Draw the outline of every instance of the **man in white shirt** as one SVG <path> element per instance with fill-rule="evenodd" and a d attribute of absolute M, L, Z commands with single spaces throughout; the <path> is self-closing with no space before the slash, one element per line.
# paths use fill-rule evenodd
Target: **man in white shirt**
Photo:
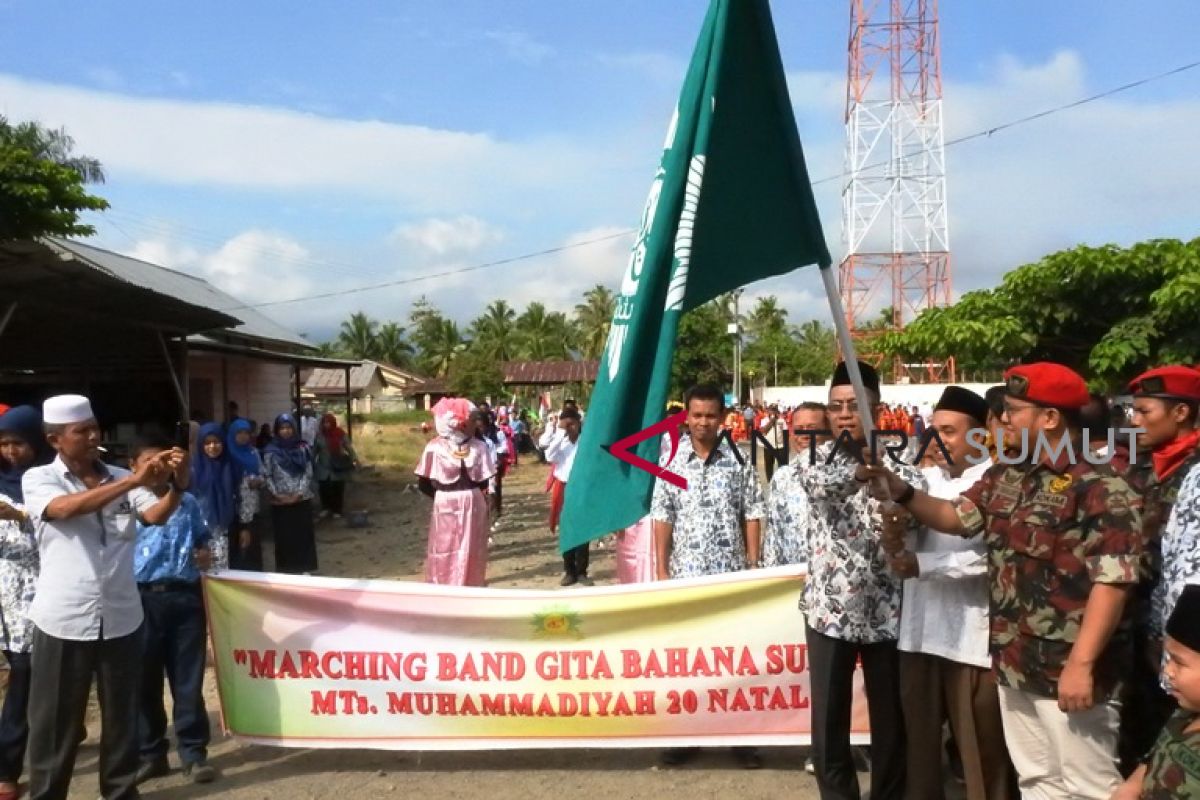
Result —
<path fill-rule="evenodd" d="M 300 415 L 300 434 L 302 439 L 312 448 L 315 444 L 319 427 L 319 422 L 317 418 L 315 410 L 312 405 L 307 403 L 301 408 Z"/>
<path fill-rule="evenodd" d="M 539 441 L 539 446 L 544 452 L 547 462 L 552 465 L 551 490 L 550 530 L 552 534 L 557 534 L 559 520 L 581 430 L 581 419 L 578 409 L 566 406 L 559 416 L 557 428 L 548 427 Z M 563 553 L 564 575 L 560 583 L 563 587 L 578 583 L 585 586 L 593 586 L 593 581 L 588 575 L 590 543 L 585 543 Z"/>
<path fill-rule="evenodd" d="M 943 722 L 948 721 L 961 758 L 968 800 L 1009 800 L 1013 795 L 998 696 L 989 650 L 989 590 L 987 574 L 987 547 L 981 535 L 968 539 L 923 527 L 909 540 L 916 546 L 888 560 L 891 569 L 905 580 L 899 637 L 900 683 L 907 743 L 906 800 L 945 800 L 941 752 Z M 949 462 L 934 439 L 928 447 L 936 465 L 923 469 L 930 496 L 953 500 L 971 487 L 991 465 L 990 459 L 973 465 L 966 459 L 979 454 L 967 441 L 968 430 L 985 428 L 989 408 L 984 398 L 959 386 L 951 386 L 945 390 L 932 415 L 932 428 L 945 446 Z"/>
<path fill-rule="evenodd" d="M 99 461 L 101 433 L 87 397 L 63 395 L 46 399 L 43 410 L 48 442 L 59 454 L 52 464 L 27 470 L 22 481 L 26 507 L 35 524 L 41 568 L 29 616 L 34 624 L 29 739 L 31 800 L 66 800 L 92 681 L 96 678 L 102 715 L 100 789 L 107 800 L 137 798 L 136 777 L 139 764 L 137 731 L 142 652 L 143 608 L 133 573 L 137 518 L 154 525 L 165 524 L 178 506 L 182 489 L 186 487 L 186 453 L 176 447 L 140 465 L 135 475 Z M 169 491 L 160 498 L 145 487 L 163 483 L 172 475 Z"/>

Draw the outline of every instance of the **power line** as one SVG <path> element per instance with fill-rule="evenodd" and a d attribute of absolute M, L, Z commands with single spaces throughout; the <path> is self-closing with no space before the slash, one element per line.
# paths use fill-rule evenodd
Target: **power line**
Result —
<path fill-rule="evenodd" d="M 996 133 L 1068 110 L 1082 106 L 1195 68 L 1200 67 L 1200 61 L 1195 61 L 1166 71 L 1126 83 L 1099 93 L 1044 110 L 1007 122 L 944 142 L 943 148 L 947 148 L 976 139 L 989 137 Z M 814 181 L 813 186 L 819 185 L 843 178 L 844 174 L 840 173 Z M 883 161 L 868 165 L 864 169 L 885 166 L 890 162 Z M 929 147 L 913 152 L 913 156 L 929 151 Z"/>
<path fill-rule="evenodd" d="M 421 276 L 366 285 L 337 291 L 262 303 L 241 305 L 221 310 L 232 311 L 277 306 L 343 296 L 441 278 L 518 262 L 599 243 L 635 233 L 633 228 L 600 237 L 475 265 Z M 1076 108 L 1200 67 L 1199 60 L 1172 69 L 1126 83 L 1095 94 L 1037 112 L 944 142 L 943 149 L 982 138 L 1059 113 Z M 246 249 L 263 253 L 281 260 L 314 267 L 335 267 L 362 275 L 354 265 L 301 257 L 260 248 L 246 244 Z M 813 181 L 811 185 L 816 186 L 844 178 L 843 172 Z M 127 223 L 136 224 L 136 215 L 124 212 Z M 887 165 L 887 161 L 865 166 L 866 169 Z"/>
<path fill-rule="evenodd" d="M 297 298 L 229 307 L 220 310 L 231 311 L 260 308 L 343 296 L 358 293 L 420 282 L 437 278 L 451 276 L 522 261 L 553 254 L 634 234 L 636 230 L 630 229 L 583 241 L 484 263 L 441 272 L 358 287 Z"/>

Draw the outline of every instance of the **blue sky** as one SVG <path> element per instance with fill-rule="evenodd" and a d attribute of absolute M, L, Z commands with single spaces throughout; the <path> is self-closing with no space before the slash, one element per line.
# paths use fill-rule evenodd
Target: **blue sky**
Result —
<path fill-rule="evenodd" d="M 286 3 L 0 0 L 0 114 L 67 126 L 82 151 L 102 159 L 110 176 L 101 191 L 114 206 L 99 222 L 98 244 L 203 275 L 248 302 L 265 302 L 454 268 L 604 235 L 632 227 L 638 217 L 706 0 L 515 1 Z M 1200 69 L 1060 116 L 948 151 L 950 220 L 956 291 L 990 285 L 1007 269 L 1072 244 L 1198 235 L 1200 171 L 1193 140 L 1200 123 Z M 941 0 L 947 135 L 963 134 L 1193 60 L 1200 3 L 1174 2 Z M 422 292 L 464 322 L 497 297 L 521 306 L 534 299 L 568 310 L 588 285 L 619 283 L 629 240 L 615 239 L 550 258 L 330 301 L 291 304 L 267 309 L 283 322 L 320 340 L 351 310 L 399 320 Z M 775 0 L 772 7 L 812 174 L 819 177 L 841 173 L 848 0 Z M 796 321 L 824 315 L 815 274 L 804 272 L 752 286 L 750 294 L 776 293 Z M 818 188 L 823 221 L 834 258 L 842 255 L 837 181 Z"/>

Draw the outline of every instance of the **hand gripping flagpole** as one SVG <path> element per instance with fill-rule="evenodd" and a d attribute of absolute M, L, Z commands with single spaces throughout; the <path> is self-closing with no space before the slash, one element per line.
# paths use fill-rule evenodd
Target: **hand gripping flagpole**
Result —
<path fill-rule="evenodd" d="M 865 437 L 869 443 L 875 428 L 872 414 L 873 406 L 863 383 L 856 353 L 850 333 L 833 270 L 830 266 L 822 265 L 819 268 L 833 318 L 833 322 L 855 396 Z M 878 494 L 889 498 L 888 505 L 892 503 L 890 491 L 885 478 L 876 478 L 875 485 Z"/>

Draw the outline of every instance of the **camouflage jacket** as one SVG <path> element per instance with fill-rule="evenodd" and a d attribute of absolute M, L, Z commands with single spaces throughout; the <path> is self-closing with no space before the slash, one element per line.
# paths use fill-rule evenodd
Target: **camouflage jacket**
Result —
<path fill-rule="evenodd" d="M 1080 458 L 1073 465 L 1065 451 L 1052 463 L 1010 465 L 996 464 L 972 487 L 955 501 L 960 519 L 969 532 L 985 531 L 989 558 L 991 653 L 1000 684 L 1052 698 L 1057 696 L 1057 682 L 1079 632 L 1093 584 L 1136 584 L 1143 547 L 1139 496 L 1108 465 L 1094 465 Z M 1098 660 L 1093 673 L 1099 695 L 1108 696 L 1115 692 L 1128 668 L 1128 620 L 1127 616 Z"/>
<path fill-rule="evenodd" d="M 1135 629 L 1158 639 L 1162 638 L 1161 622 L 1169 615 L 1170 609 L 1165 607 L 1166 586 L 1162 578 L 1162 537 L 1185 477 L 1194 465 L 1200 463 L 1200 450 L 1194 452 L 1161 482 L 1155 473 L 1149 452 L 1140 456 L 1124 475 L 1131 488 L 1142 496 L 1144 544 L 1145 549 L 1140 583 L 1130 602 L 1134 603 L 1133 616 Z"/>
<path fill-rule="evenodd" d="M 1182 800 L 1200 797 L 1200 732 L 1186 732 L 1186 727 L 1197 719 L 1192 712 L 1180 711 L 1168 721 L 1150 755 L 1140 797 L 1146 800 Z"/>

